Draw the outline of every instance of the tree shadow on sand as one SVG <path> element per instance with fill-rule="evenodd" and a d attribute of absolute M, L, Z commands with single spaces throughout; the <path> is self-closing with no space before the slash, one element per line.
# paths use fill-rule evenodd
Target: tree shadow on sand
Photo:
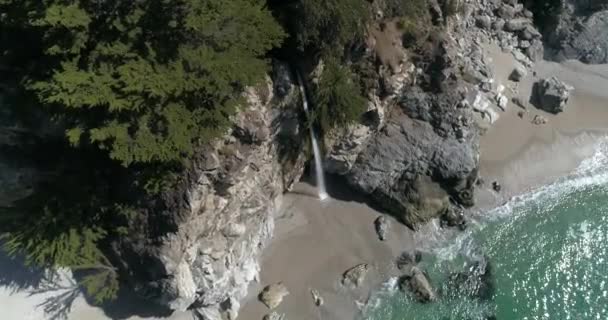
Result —
<path fill-rule="evenodd" d="M 42 308 L 48 320 L 62 320 L 67 319 L 76 298 L 80 295 L 81 291 L 77 283 L 72 279 L 54 271 L 50 271 L 43 268 L 25 265 L 24 260 L 18 257 L 13 258 L 6 255 L 4 251 L 0 250 L 0 288 L 6 289 L 11 294 L 25 293 L 29 297 L 42 295 L 45 298 L 35 308 Z"/>

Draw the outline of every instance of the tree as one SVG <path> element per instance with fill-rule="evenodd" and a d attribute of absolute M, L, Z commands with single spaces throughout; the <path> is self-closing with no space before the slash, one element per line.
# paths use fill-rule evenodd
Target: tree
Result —
<path fill-rule="evenodd" d="M 323 50 L 339 50 L 351 42 L 362 36 L 365 30 L 366 24 L 370 16 L 370 7 L 368 1 L 364 0 L 301 0 L 299 4 L 301 16 L 296 20 L 297 26 L 296 35 L 300 46 L 303 48 L 311 45 L 316 46 Z"/>
<path fill-rule="evenodd" d="M 361 94 L 362 91 L 358 81 L 353 80 L 354 76 L 348 67 L 342 65 L 334 58 L 329 58 L 325 63 L 320 80 L 314 91 L 314 100 L 316 105 L 315 114 L 323 130 L 328 130 L 336 126 L 342 126 L 359 121 L 366 110 L 366 100 Z"/>
<path fill-rule="evenodd" d="M 41 59 L 24 62 L 28 70 L 37 70 L 23 75 L 22 81 L 26 89 L 34 93 L 41 105 L 47 108 L 67 127 L 66 134 L 71 144 L 92 143 L 109 152 L 110 156 L 126 165 L 138 162 L 175 161 L 191 154 L 195 145 L 221 135 L 227 128 L 240 100 L 239 95 L 244 87 L 253 84 L 264 75 L 267 65 L 263 58 L 267 51 L 280 44 L 284 34 L 261 0 L 193 0 L 157 1 L 83 0 L 71 1 L 49 0 L 42 1 L 0 0 L 0 12 L 6 12 L 0 19 L 9 32 L 21 32 L 37 42 L 28 50 L 39 50 Z M 20 56 L 8 45 L 2 50 L 15 57 Z"/>

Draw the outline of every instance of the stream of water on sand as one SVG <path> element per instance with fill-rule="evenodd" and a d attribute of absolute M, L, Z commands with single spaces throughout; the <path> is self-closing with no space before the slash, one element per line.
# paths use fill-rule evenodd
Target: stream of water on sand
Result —
<path fill-rule="evenodd" d="M 484 320 L 488 319 L 511 320 L 608 320 L 608 143 L 604 142 L 599 147 L 595 156 L 583 162 L 574 173 L 556 182 L 515 198 L 503 205 L 475 219 L 468 230 L 447 240 L 436 241 L 423 259 L 424 267 L 442 297 L 436 303 L 420 304 L 413 301 L 412 297 L 393 288 L 381 290 L 375 294 L 364 313 L 365 320 Z M 450 285 L 449 275 L 465 272 L 481 261 L 491 264 L 491 292 L 483 299 L 470 296 L 461 287 Z"/>

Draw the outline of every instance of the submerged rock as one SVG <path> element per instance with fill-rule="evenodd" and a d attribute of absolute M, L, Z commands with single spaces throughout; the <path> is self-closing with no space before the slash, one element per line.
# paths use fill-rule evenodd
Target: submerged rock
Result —
<path fill-rule="evenodd" d="M 422 303 L 434 302 L 437 298 L 436 294 L 429 281 L 426 274 L 417 267 L 412 267 L 410 273 L 410 274 L 403 276 L 400 281 L 400 286 L 401 290 L 409 289 L 414 295 L 417 300 Z"/>
<path fill-rule="evenodd" d="M 263 303 L 270 309 L 275 309 L 282 301 L 285 296 L 289 295 L 289 292 L 286 287 L 283 283 L 279 282 L 280 283 L 273 284 L 266 287 L 262 291 L 259 296 L 259 300 Z"/>
<path fill-rule="evenodd" d="M 390 221 L 383 215 L 377 218 L 374 222 L 375 229 L 378 236 L 381 241 L 385 241 L 387 236 L 388 230 L 390 227 Z"/>
<path fill-rule="evenodd" d="M 402 271 L 408 272 L 410 268 L 414 266 L 420 262 L 422 258 L 422 256 L 421 252 L 417 251 L 405 251 L 397 258 L 396 263 L 397 266 L 399 270 L 404 270 Z"/>
<path fill-rule="evenodd" d="M 561 81 L 556 77 L 553 77 L 541 80 L 535 84 L 534 89 L 535 100 L 537 107 L 551 113 L 556 114 L 564 111 L 569 99 L 573 87 L 570 86 Z"/>
<path fill-rule="evenodd" d="M 351 268 L 344 272 L 342 280 L 342 285 L 347 286 L 351 286 L 358 287 L 363 281 L 369 270 L 369 265 L 365 263 L 354 266 Z"/>
<path fill-rule="evenodd" d="M 469 266 L 466 271 L 453 274 L 449 276 L 448 285 L 449 291 L 457 298 L 464 296 L 485 301 L 492 299 L 495 289 L 491 265 L 487 257 L 486 257 L 481 261 L 475 262 Z"/>

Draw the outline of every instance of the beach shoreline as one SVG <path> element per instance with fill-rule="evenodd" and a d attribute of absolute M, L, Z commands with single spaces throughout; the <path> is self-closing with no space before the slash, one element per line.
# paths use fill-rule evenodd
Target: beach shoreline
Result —
<path fill-rule="evenodd" d="M 573 61 L 559 63 L 540 61 L 518 85 L 508 80 L 514 61 L 512 54 L 501 52 L 496 45 L 488 45 L 487 52 L 495 62 L 495 80 L 509 88 L 516 87 L 513 91 L 506 90 L 505 94 L 510 100 L 505 112 L 499 111 L 500 119 L 481 137 L 480 176 L 485 182 L 476 189 L 476 204 L 469 212 L 481 214 L 535 188 L 551 183 L 575 170 L 581 162 L 593 155 L 599 142 L 608 136 L 608 92 L 603 92 L 608 86 L 608 66 L 589 66 Z M 315 197 L 315 188 L 301 183 L 294 193 L 285 196 L 285 203 L 295 215 L 278 219 L 275 237 L 262 258 L 260 283 L 250 285 L 250 294 L 241 311 L 243 319 L 261 319 L 270 311 L 257 300 L 257 295 L 265 285 L 283 281 L 290 293 L 276 310 L 290 319 L 355 319 L 358 314 L 358 307 L 368 299 L 372 291 L 380 288 L 382 283 L 398 273 L 393 266 L 398 253 L 415 248 L 414 233 L 390 217 L 392 227 L 388 243 L 379 242 L 374 231 L 373 220 L 381 213 L 363 203 L 333 199 L 321 204 Z M 534 82 L 555 75 L 575 88 L 565 112 L 555 115 L 547 113 L 528 104 L 525 110 L 511 102 L 513 97 L 528 100 Z M 342 288 L 339 283 L 343 271 L 359 263 L 369 263 L 374 266 L 365 283 L 357 290 Z M 314 306 L 310 292 L 312 288 L 319 290 L 326 303 L 320 307 Z M 548 120 L 547 124 L 537 125 L 531 122 L 537 114 Z M 499 193 L 491 185 L 495 181 L 502 185 Z M 291 259 L 290 255 L 297 255 L 298 259 Z M 338 237 L 347 241 L 335 241 Z"/>

